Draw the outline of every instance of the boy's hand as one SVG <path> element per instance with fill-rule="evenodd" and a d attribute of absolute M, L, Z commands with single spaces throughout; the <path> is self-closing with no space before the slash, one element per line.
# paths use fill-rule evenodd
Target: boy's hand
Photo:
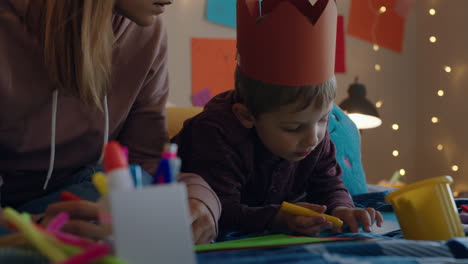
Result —
<path fill-rule="evenodd" d="M 105 225 L 98 225 L 91 222 L 93 221 L 97 221 L 99 216 L 99 208 L 97 204 L 89 201 L 82 200 L 80 201 L 67 201 L 54 203 L 48 206 L 40 222 L 41 225 L 46 226 L 59 212 L 65 212 L 69 214 L 70 220 L 61 230 L 78 236 L 95 240 L 101 240 L 107 238 L 111 233 L 110 227 Z"/>
<path fill-rule="evenodd" d="M 274 231 L 288 231 L 292 232 L 306 235 L 311 236 L 318 236 L 322 230 L 331 228 L 331 223 L 326 221 L 325 217 L 321 216 L 299 216 L 288 213 L 280 210 L 275 217 L 272 224 L 271 229 Z M 307 208 L 319 213 L 324 213 L 326 210 L 326 206 L 319 205 L 300 202 L 295 204 Z"/>
<path fill-rule="evenodd" d="M 381 213 L 372 208 L 368 208 L 364 209 L 356 208 L 338 207 L 333 210 L 332 215 L 341 219 L 344 223 L 348 225 L 351 231 L 355 233 L 359 232 L 359 223 L 361 223 L 362 227 L 365 232 L 372 232 L 372 226 L 375 220 L 378 227 L 381 227 L 383 220 Z M 334 228 L 333 231 L 336 232 L 341 232 L 340 228 Z"/>
<path fill-rule="evenodd" d="M 193 238 L 195 244 L 206 244 L 215 238 L 216 234 L 216 226 L 210 211 L 206 205 L 200 201 L 196 199 L 189 199 L 189 207 L 191 219 L 191 223 Z"/>

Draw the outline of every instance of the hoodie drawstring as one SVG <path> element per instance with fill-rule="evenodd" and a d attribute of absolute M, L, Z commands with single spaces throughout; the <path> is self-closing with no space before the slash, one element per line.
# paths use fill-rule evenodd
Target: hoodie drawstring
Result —
<path fill-rule="evenodd" d="M 51 127 L 51 141 L 50 146 L 51 150 L 50 152 L 49 167 L 43 189 L 46 190 L 49 181 L 53 172 L 54 166 L 55 157 L 55 153 L 56 123 L 57 104 L 58 102 L 58 91 L 56 88 L 53 92 L 52 108 Z"/>
<path fill-rule="evenodd" d="M 50 146 L 51 150 L 50 153 L 49 166 L 46 178 L 43 189 L 46 190 L 54 169 L 55 155 L 56 131 L 56 119 L 58 99 L 58 91 L 57 89 L 53 91 L 52 105 L 51 128 L 51 141 Z M 108 141 L 109 135 L 109 115 L 107 99 L 107 95 L 105 95 L 103 99 L 105 120 L 104 135 L 104 140 L 103 144 L 106 145 Z M 104 152 L 101 150 L 100 160 L 99 158 L 98 164 L 102 163 Z"/>
<path fill-rule="evenodd" d="M 108 144 L 109 132 L 109 113 L 108 108 L 107 95 L 105 95 L 103 99 L 104 109 L 105 122 L 104 133 L 104 137 L 103 146 L 106 146 L 107 142 Z M 102 149 L 101 154 L 98 163 L 98 165 L 101 165 L 103 161 L 104 156 L 104 152 Z"/>

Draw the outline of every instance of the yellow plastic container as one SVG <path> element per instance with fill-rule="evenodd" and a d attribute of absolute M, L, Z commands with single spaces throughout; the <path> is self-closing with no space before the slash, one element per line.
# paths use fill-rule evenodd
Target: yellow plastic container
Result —
<path fill-rule="evenodd" d="M 450 186 L 454 182 L 451 176 L 441 176 L 417 182 L 391 193 L 386 196 L 386 201 L 392 204 L 405 238 L 415 240 L 447 240 L 456 237 L 465 237 L 465 235 L 457 210 L 453 197 Z"/>

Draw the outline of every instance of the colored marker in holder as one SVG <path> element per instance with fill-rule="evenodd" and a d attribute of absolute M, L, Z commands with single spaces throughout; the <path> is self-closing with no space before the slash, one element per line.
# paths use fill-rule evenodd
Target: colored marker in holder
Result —
<path fill-rule="evenodd" d="M 131 174 L 129 169 L 127 157 L 125 155 L 120 144 L 116 141 L 112 141 L 107 144 L 105 148 L 104 163 L 104 168 L 108 177 L 108 187 L 112 190 L 129 190 L 134 189 L 134 185 Z"/>
<path fill-rule="evenodd" d="M 142 188 L 143 186 L 143 173 L 141 167 L 138 165 L 130 165 L 130 170 L 134 183 L 135 188 Z"/>
<path fill-rule="evenodd" d="M 171 169 L 170 164 L 168 159 L 162 158 L 160 161 L 159 165 L 155 174 L 154 175 L 152 183 L 155 184 L 159 184 L 170 183 L 171 181 Z"/>
<path fill-rule="evenodd" d="M 107 195 L 108 193 L 108 180 L 106 175 L 103 174 L 105 173 L 100 172 L 98 172 L 94 174 L 92 178 L 92 181 L 96 188 L 102 196 Z"/>
<path fill-rule="evenodd" d="M 159 165 L 155 174 L 154 174 L 152 183 L 157 184 L 170 183 L 175 182 L 177 177 L 180 172 L 181 162 L 180 158 L 177 157 L 177 144 L 166 144 Z"/>

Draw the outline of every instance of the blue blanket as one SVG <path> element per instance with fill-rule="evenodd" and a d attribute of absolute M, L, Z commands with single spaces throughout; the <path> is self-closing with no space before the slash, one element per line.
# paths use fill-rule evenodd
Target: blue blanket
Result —
<path fill-rule="evenodd" d="M 342 242 L 304 245 L 275 249 L 265 249 L 221 252 L 204 253 L 198 254 L 198 263 L 203 264 L 226 263 L 224 264 L 237 263 L 244 264 L 253 263 L 257 264 L 266 263 L 308 263 L 312 264 L 333 263 L 387 263 L 391 264 L 428 263 L 468 263 L 468 238 L 450 240 L 447 242 L 413 241 L 400 239 L 392 239 L 376 241 L 358 242 Z"/>
<path fill-rule="evenodd" d="M 372 241 L 338 242 L 293 246 L 282 248 L 249 250 L 222 252 L 198 253 L 198 263 L 204 264 L 225 263 L 237 263 L 244 264 L 253 263 L 257 264 L 268 263 L 308 263 L 312 264 L 333 263 L 386 263 L 390 264 L 429 263 L 468 263 L 468 238 L 459 238 L 441 242 L 427 241 L 417 241 L 401 239 L 403 235 L 397 226 L 389 226 L 388 232 L 382 232 L 378 234 L 361 233 L 357 234 L 351 233 L 333 234 L 339 237 L 357 237 L 376 238 Z M 352 196 L 356 206 L 361 208 L 372 207 L 382 212 L 386 221 L 397 221 L 391 205 L 385 202 L 385 196 L 390 192 L 370 193 Z M 225 236 L 220 240 L 227 240 L 243 238 L 251 236 L 244 234 L 231 232 L 223 234 Z M 468 199 L 456 199 L 457 206 L 468 203 Z M 331 235 L 326 233 L 322 236 Z"/>
<path fill-rule="evenodd" d="M 445 242 L 413 241 L 398 239 L 392 239 L 379 241 L 361 242 L 343 242 L 305 245 L 274 249 L 249 250 L 222 252 L 202 253 L 197 254 L 197 262 L 200 264 L 229 264 L 233 263 L 242 264 L 283 263 L 312 264 L 335 263 L 335 264 L 348 263 L 356 264 L 360 263 L 364 264 L 377 263 L 388 264 L 439 263 L 468 263 L 468 238 L 456 239 Z M 30 249 L 6 249 L 0 249 L 0 263 L 19 263 L 42 264 L 50 263 L 46 259 Z"/>
<path fill-rule="evenodd" d="M 338 242 L 293 246 L 281 248 L 216 252 L 198 253 L 197 260 L 199 264 L 237 263 L 244 264 L 252 263 L 256 264 L 271 263 L 319 264 L 326 263 L 351 263 L 355 264 L 360 263 L 406 264 L 421 263 L 468 263 L 468 238 L 459 238 L 441 242 L 425 241 L 415 241 L 400 239 L 402 233 L 396 230 L 392 232 L 383 234 L 347 233 L 338 234 L 337 236 L 347 237 L 360 236 L 377 239 L 372 241 Z M 26 263 L 37 264 L 48 263 L 46 259 L 31 249 L 9 248 L 0 248 L 0 263 Z M 385 203 L 383 199 L 387 193 L 370 193 L 352 197 L 358 207 L 373 207 L 391 215 L 393 210 L 390 205 Z M 468 204 L 468 199 L 457 200 L 457 205 Z M 225 239 L 241 238 L 241 235 L 236 236 L 232 234 Z"/>

